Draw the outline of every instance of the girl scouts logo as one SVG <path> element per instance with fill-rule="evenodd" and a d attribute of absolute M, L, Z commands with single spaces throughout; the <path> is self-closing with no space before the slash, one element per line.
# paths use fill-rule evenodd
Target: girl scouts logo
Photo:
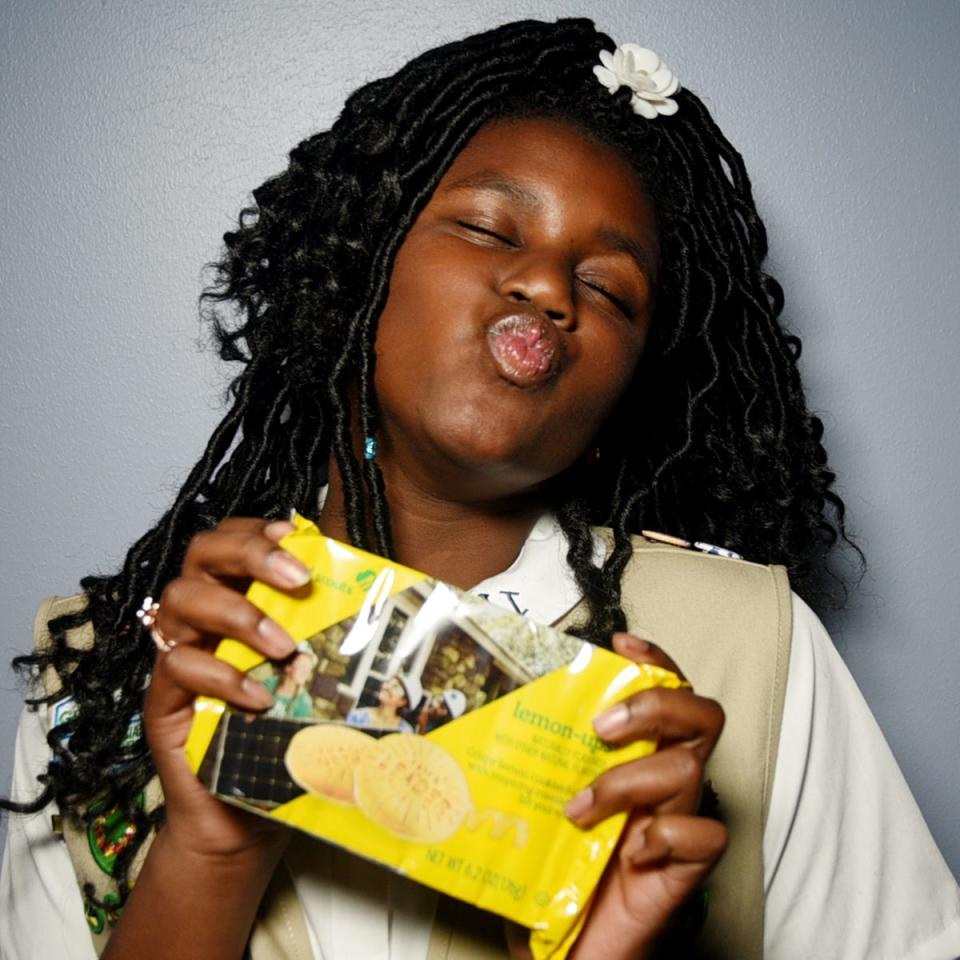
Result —
<path fill-rule="evenodd" d="M 136 832 L 136 828 L 117 806 L 106 809 L 105 802 L 99 802 L 89 808 L 88 814 L 94 816 L 87 828 L 87 837 L 91 853 L 98 866 L 108 875 L 112 877 L 116 858 L 119 854 L 130 842 Z M 144 795 L 141 791 L 134 801 L 141 810 L 144 805 Z"/>

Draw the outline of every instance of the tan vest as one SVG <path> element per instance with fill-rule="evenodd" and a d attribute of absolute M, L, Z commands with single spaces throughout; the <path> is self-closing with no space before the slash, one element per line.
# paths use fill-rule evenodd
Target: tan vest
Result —
<path fill-rule="evenodd" d="M 720 799 L 721 815 L 729 830 L 730 845 L 708 882 L 709 907 L 706 925 L 698 941 L 698 955 L 719 960 L 760 960 L 763 941 L 763 885 L 762 836 L 775 767 L 792 629 L 790 591 L 784 569 L 719 558 L 635 537 L 635 553 L 623 577 L 622 602 L 630 631 L 661 646 L 681 666 L 697 692 L 717 699 L 724 707 L 727 724 L 706 771 Z M 280 865 L 268 888 L 249 942 L 249 960 L 312 960 L 303 913 L 287 869 Z M 429 948 L 428 960 L 483 960 L 508 957 L 500 919 L 442 897 Z M 101 901 L 116 889 L 103 864 L 103 847 L 109 851 L 111 823 L 88 829 L 64 822 L 64 835 L 80 885 L 92 883 Z M 51 617 L 79 609 L 82 597 L 47 599 L 36 615 L 35 640 L 38 649 L 49 643 L 46 625 Z M 98 954 L 103 951 L 116 916 L 88 904 L 88 916 Z M 150 809 L 162 800 L 156 777 L 146 791 L 145 802 Z M 562 628 L 577 623 L 585 614 L 580 604 L 557 622 Z M 78 646 L 90 646 L 91 632 L 89 625 L 70 639 Z M 57 677 L 50 670 L 43 683 L 48 691 L 58 689 Z"/>

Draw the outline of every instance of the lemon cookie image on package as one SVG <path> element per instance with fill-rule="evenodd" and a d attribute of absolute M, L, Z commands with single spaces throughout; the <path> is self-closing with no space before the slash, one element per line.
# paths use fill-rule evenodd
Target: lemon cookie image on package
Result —
<path fill-rule="evenodd" d="M 422 843 L 436 843 L 446 840 L 456 832 L 472 808 L 466 776 L 460 766 L 444 748 L 429 740 L 397 733 L 384 737 L 356 768 L 354 786 L 356 804 L 365 815 L 398 836 Z"/>
<path fill-rule="evenodd" d="M 532 953 L 536 959 L 566 956 L 626 819 L 620 813 L 583 832 L 564 816 L 564 803 L 608 768 L 654 751 L 647 741 L 612 750 L 592 731 L 593 716 L 645 687 L 684 685 L 673 673 L 626 659 L 492 605 L 426 575 L 322 536 L 313 524 L 297 518 L 298 529 L 282 543 L 313 571 L 310 589 L 296 598 L 255 582 L 247 593 L 252 602 L 292 634 L 299 648 L 287 661 L 274 664 L 235 640 L 222 640 L 216 654 L 264 684 L 274 695 L 274 706 L 259 716 L 236 712 L 217 699 L 199 698 L 186 748 L 188 761 L 211 791 L 226 801 L 310 833 L 425 884 L 530 928 Z"/>
<path fill-rule="evenodd" d="M 355 773 L 374 752 L 377 742 L 367 734 L 357 730 L 332 724 L 305 725 L 293 735 L 285 751 L 284 764 L 292 780 L 306 791 L 340 804 L 351 806 L 355 805 L 354 790 Z"/>

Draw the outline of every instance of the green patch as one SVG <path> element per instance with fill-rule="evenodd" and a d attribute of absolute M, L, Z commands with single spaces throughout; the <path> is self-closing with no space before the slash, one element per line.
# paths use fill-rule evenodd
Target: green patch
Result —
<path fill-rule="evenodd" d="M 87 837 L 91 853 L 98 866 L 109 876 L 113 876 L 117 856 L 129 845 L 136 833 L 136 828 L 117 806 L 106 809 L 105 803 L 101 802 L 90 807 L 88 814 L 94 816 L 87 828 Z M 142 809 L 144 805 L 144 795 L 142 791 L 134 801 Z"/>

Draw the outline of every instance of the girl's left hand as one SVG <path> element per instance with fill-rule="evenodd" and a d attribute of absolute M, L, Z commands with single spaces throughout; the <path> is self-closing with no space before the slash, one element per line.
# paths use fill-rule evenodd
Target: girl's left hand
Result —
<path fill-rule="evenodd" d="M 629 816 L 618 846 L 600 882 L 582 932 L 570 955 L 571 960 L 601 957 L 608 959 L 653 957 L 657 940 L 671 919 L 711 870 L 727 845 L 726 829 L 718 821 L 696 815 L 703 787 L 704 767 L 721 733 L 725 717 L 718 702 L 695 694 L 691 689 L 652 688 L 636 694 L 595 718 L 595 730 L 607 742 L 617 747 L 643 738 L 659 741 L 657 753 L 611 768 L 567 804 L 567 816 L 585 830 L 615 813 L 625 811 Z M 655 664 L 684 676 L 676 665 L 660 648 L 622 632 L 613 636 L 614 650 L 635 662 Z"/>

